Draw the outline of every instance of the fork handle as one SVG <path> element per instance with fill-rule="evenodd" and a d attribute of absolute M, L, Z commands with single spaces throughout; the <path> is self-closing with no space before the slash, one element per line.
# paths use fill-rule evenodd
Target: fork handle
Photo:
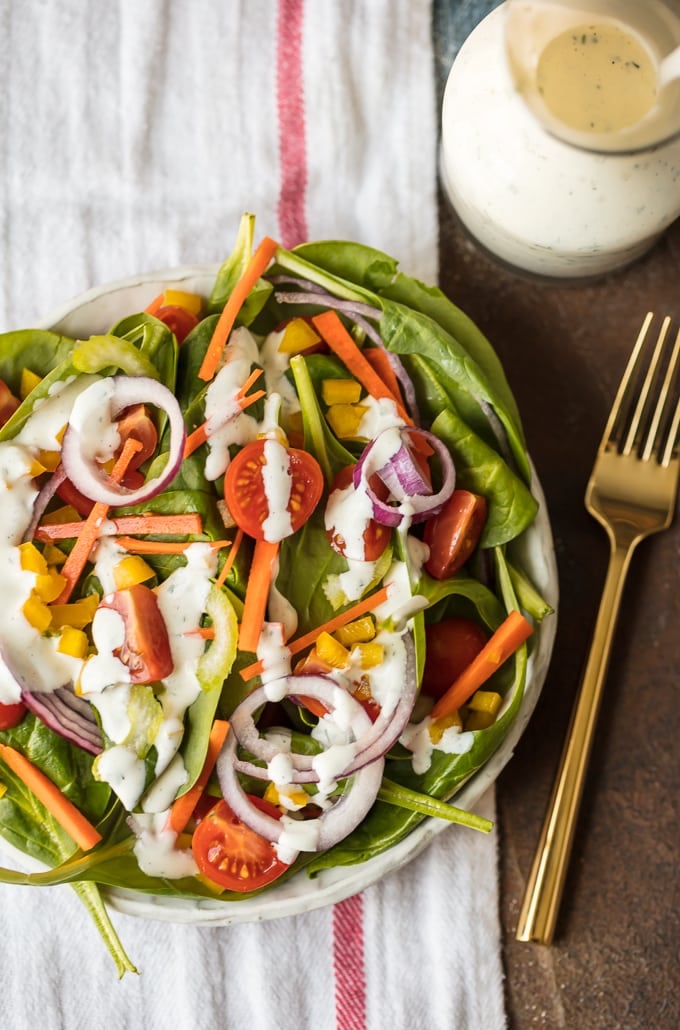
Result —
<path fill-rule="evenodd" d="M 524 895 L 516 935 L 517 940 L 548 944 L 552 942 L 569 862 L 604 683 L 625 580 L 635 542 L 618 547 L 613 540 L 608 568 L 590 650 L 565 742 L 559 766 Z"/>

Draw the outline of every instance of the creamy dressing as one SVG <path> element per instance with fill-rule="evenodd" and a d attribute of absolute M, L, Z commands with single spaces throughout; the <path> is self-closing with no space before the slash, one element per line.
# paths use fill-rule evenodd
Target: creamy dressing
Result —
<path fill-rule="evenodd" d="M 277 439 L 267 439 L 264 443 L 264 451 L 265 463 L 262 469 L 262 482 L 268 509 L 268 514 L 262 525 L 265 541 L 276 542 L 292 535 L 292 521 L 288 506 L 291 494 L 292 480 L 288 450 Z"/>
<path fill-rule="evenodd" d="M 173 879 L 196 875 L 198 870 L 191 851 L 176 847 L 177 835 L 167 826 L 167 812 L 136 814 L 129 817 L 128 824 L 138 838 L 133 849 L 141 871 L 150 876 Z"/>
<path fill-rule="evenodd" d="M 537 88 L 551 114 L 566 125 L 583 132 L 614 133 L 641 120 L 657 101 L 656 71 L 649 53 L 641 41 L 614 23 L 577 26 L 559 34 L 549 42 L 540 55 L 536 72 Z"/>
<path fill-rule="evenodd" d="M 265 621 L 259 639 L 257 649 L 257 657 L 262 663 L 261 681 L 265 687 L 273 681 L 279 681 L 279 689 L 281 689 L 281 681 L 291 673 L 291 656 L 285 642 L 288 637 L 281 622 Z M 284 695 L 268 697 L 270 701 L 281 700 Z M 272 692 L 276 693 L 277 687 L 271 687 Z"/>
<path fill-rule="evenodd" d="M 439 741 L 435 745 L 429 733 L 433 721 L 428 717 L 418 723 L 410 723 L 406 728 L 400 738 L 400 743 L 413 753 L 412 762 L 413 769 L 416 774 L 423 774 L 430 768 L 433 752 L 437 750 L 447 754 L 465 754 L 472 748 L 474 741 L 474 734 L 469 731 L 463 732 L 459 726 L 454 725 L 445 729 Z"/>

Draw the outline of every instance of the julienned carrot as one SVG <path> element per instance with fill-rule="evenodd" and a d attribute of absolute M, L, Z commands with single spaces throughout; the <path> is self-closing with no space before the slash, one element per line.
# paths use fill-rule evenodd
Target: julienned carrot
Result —
<path fill-rule="evenodd" d="M 495 631 L 479 653 L 435 704 L 430 714 L 434 720 L 451 714 L 465 704 L 477 689 L 484 684 L 533 632 L 532 624 L 517 610 L 513 610 Z"/>
<path fill-rule="evenodd" d="M 387 352 L 382 347 L 364 347 L 361 352 L 367 361 L 381 378 L 396 400 L 401 400 L 401 390 L 399 382 L 387 356 Z"/>
<path fill-rule="evenodd" d="M 278 244 L 269 237 L 265 237 L 254 252 L 243 274 L 234 287 L 219 318 L 197 376 L 204 381 L 210 381 L 214 376 L 225 346 L 238 314 L 248 295 L 268 266 L 276 251 Z"/>
<path fill-rule="evenodd" d="M 202 770 L 193 786 L 172 804 L 169 819 L 169 826 L 177 834 L 181 833 L 186 827 L 205 788 L 227 736 L 229 729 L 229 722 L 217 719 L 213 723 L 209 736 L 207 751 Z"/>
<path fill-rule="evenodd" d="M 369 394 L 378 399 L 384 398 L 395 402 L 399 414 L 408 425 L 412 425 L 413 421 L 406 411 L 397 394 L 396 396 L 366 358 L 363 352 L 357 345 L 335 311 L 331 310 L 312 317 L 313 324 L 330 348 L 340 359 L 353 376 L 362 384 Z"/>
<path fill-rule="evenodd" d="M 329 620 L 324 624 L 291 642 L 287 646 L 291 655 L 295 655 L 315 643 L 316 640 L 321 632 L 333 633 L 338 629 L 382 604 L 387 600 L 389 588 L 385 586 L 371 595 L 363 599 L 355 605 Z M 246 681 L 261 673 L 264 667 L 262 662 L 258 661 L 242 669 L 239 674 Z"/>
<path fill-rule="evenodd" d="M 93 547 L 101 532 L 101 528 L 108 515 L 109 505 L 103 502 L 96 502 L 85 520 L 81 531 L 74 546 L 61 569 L 61 574 L 66 578 L 66 583 L 60 595 L 55 599 L 57 604 L 64 604 L 68 601 L 87 562 Z M 110 478 L 116 483 L 120 482 L 136 453 L 142 448 L 142 443 L 130 436 L 125 442 L 122 451 L 113 468 Z"/>
<path fill-rule="evenodd" d="M 248 652 L 256 652 L 265 617 L 267 604 L 273 575 L 273 566 L 279 552 L 280 542 L 270 542 L 259 538 L 255 543 L 244 603 L 239 635 L 239 649 Z"/>
<path fill-rule="evenodd" d="M 115 541 L 119 546 L 131 553 L 153 555 L 164 555 L 181 554 L 192 545 L 192 541 L 163 541 L 141 540 L 128 536 L 118 536 Z M 208 541 L 213 550 L 229 546 L 231 542 L 227 540 Z"/>
<path fill-rule="evenodd" d="M 154 298 L 145 309 L 145 312 L 155 316 L 156 314 L 165 303 L 164 292 Z"/>
<path fill-rule="evenodd" d="M 244 532 L 241 528 L 238 528 L 229 554 L 224 564 L 216 581 L 216 587 L 221 588 L 225 582 L 232 568 L 243 540 Z"/>
<path fill-rule="evenodd" d="M 201 515 L 196 513 L 173 515 L 150 515 L 117 517 L 107 520 L 113 527 L 115 533 L 131 535 L 140 534 L 181 535 L 202 533 L 203 528 Z M 41 524 L 36 530 L 35 539 L 42 542 L 73 538 L 80 535 L 86 520 L 57 524 Z"/>
<path fill-rule="evenodd" d="M 260 390 L 249 396 L 246 396 L 247 390 L 263 373 L 263 369 L 258 368 L 253 371 L 238 391 L 237 396 L 241 410 L 244 410 L 266 395 L 266 390 Z M 185 441 L 184 458 L 188 457 L 203 444 L 208 440 L 207 420 L 188 434 Z"/>
<path fill-rule="evenodd" d="M 0 743 L 0 756 L 5 763 L 25 785 L 43 804 L 63 829 L 67 832 L 83 851 L 89 850 L 103 839 L 97 830 L 77 808 L 64 796 L 59 788 L 38 768 L 20 752 L 9 746 Z"/>

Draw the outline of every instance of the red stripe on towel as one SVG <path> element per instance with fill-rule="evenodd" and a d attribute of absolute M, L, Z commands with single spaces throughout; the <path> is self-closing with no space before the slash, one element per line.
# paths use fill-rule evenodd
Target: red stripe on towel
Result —
<path fill-rule="evenodd" d="M 333 908 L 333 964 L 335 987 L 336 1030 L 366 1030 L 366 984 L 364 958 L 363 896 L 358 894 L 341 902 L 335 904 Z"/>
<path fill-rule="evenodd" d="M 278 204 L 279 238 L 284 247 L 291 248 L 307 239 L 306 199 L 307 173 L 305 109 L 303 63 L 303 40 L 304 0 L 279 0 L 277 27 L 277 90 L 280 168 L 281 176 Z"/>

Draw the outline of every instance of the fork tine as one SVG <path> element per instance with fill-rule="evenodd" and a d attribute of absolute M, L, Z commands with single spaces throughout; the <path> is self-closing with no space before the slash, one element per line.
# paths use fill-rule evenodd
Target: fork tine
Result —
<path fill-rule="evenodd" d="M 627 396 L 631 382 L 633 378 L 649 327 L 653 318 L 653 312 L 648 312 L 644 320 L 620 383 L 605 426 L 599 450 L 605 450 L 609 445 L 617 443 L 614 430 L 622 414 L 625 400 Z"/>
<path fill-rule="evenodd" d="M 671 390 L 680 354 L 680 330 L 678 330 L 655 411 L 651 422 L 647 439 L 642 454 L 642 460 L 648 459 L 651 455 L 667 401 Z M 680 399 L 678 399 L 673 417 L 672 417 L 665 447 L 661 455 L 661 464 L 666 468 L 670 463 L 674 449 L 680 422 Z"/>
<path fill-rule="evenodd" d="M 631 454 L 635 445 L 643 415 L 645 411 L 650 392 L 655 379 L 667 332 L 670 325 L 670 317 L 666 316 L 662 323 L 657 340 L 635 407 L 622 450 L 622 454 Z"/>

